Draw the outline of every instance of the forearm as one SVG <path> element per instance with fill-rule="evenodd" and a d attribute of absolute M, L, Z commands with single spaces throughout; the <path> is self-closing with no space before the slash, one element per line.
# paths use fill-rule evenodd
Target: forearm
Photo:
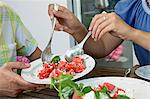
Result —
<path fill-rule="evenodd" d="M 86 53 L 96 58 L 100 58 L 104 57 L 113 51 L 113 49 L 115 49 L 120 43 L 121 45 L 122 40 L 119 38 L 115 37 L 108 33 L 102 37 L 103 38 L 95 42 L 93 38 L 91 37 L 87 40 L 84 47 L 85 53 Z M 81 42 L 87 33 L 88 32 L 86 28 L 83 26 L 81 27 L 79 27 L 81 28 L 77 30 L 73 35 L 73 36 L 77 42 Z"/>
<path fill-rule="evenodd" d="M 29 56 L 28 57 L 30 61 L 33 61 L 41 57 L 41 53 L 42 53 L 40 49 L 37 47 L 37 49 Z"/>
<path fill-rule="evenodd" d="M 129 39 L 135 43 L 150 51 L 150 43 L 149 45 L 150 39 L 150 33 L 146 32 L 140 30 L 134 29 L 131 36 L 129 36 Z"/>

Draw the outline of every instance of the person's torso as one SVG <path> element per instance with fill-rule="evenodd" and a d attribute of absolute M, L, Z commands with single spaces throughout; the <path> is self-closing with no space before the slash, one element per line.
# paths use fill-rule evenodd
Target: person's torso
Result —
<path fill-rule="evenodd" d="M 2 5 L 3 3 L 1 1 L 0 8 L 0 65 L 2 65 L 4 63 L 11 61 L 15 61 L 16 59 L 16 50 L 15 35 L 15 28 L 16 28 L 14 23 L 14 19 L 15 17 L 13 13 L 4 7 L 5 5 L 6 7 L 5 3 L 4 5 Z"/>

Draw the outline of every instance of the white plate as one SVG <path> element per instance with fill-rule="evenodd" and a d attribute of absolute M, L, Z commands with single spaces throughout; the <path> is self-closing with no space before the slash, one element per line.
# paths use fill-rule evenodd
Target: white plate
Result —
<path fill-rule="evenodd" d="M 21 73 L 21 75 L 23 78 L 25 80 L 32 83 L 41 84 L 50 84 L 50 78 L 40 79 L 39 79 L 37 75 L 38 75 L 38 71 L 42 69 L 42 63 L 41 59 L 37 59 L 39 60 L 36 60 L 32 62 L 31 63 L 31 67 L 26 69 L 23 69 Z M 85 54 L 81 57 L 85 59 L 85 64 L 86 68 L 83 72 L 79 73 L 76 73 L 76 74 L 73 79 L 73 80 L 76 79 L 77 79 L 87 74 L 91 71 L 92 71 L 95 66 L 95 60 L 90 56 Z M 62 61 L 63 59 L 64 61 L 63 55 L 60 55 Z"/>
<path fill-rule="evenodd" d="M 100 84 L 103 84 L 104 82 L 108 82 L 113 84 L 118 87 L 124 89 L 126 91 L 127 95 L 133 97 L 135 99 L 149 99 L 150 97 L 150 82 L 147 82 L 143 80 L 133 78 L 121 77 L 98 77 L 96 78 L 91 78 L 79 81 L 76 83 L 82 83 L 86 85 L 84 86 L 89 86 L 96 87 Z"/>
<path fill-rule="evenodd" d="M 150 80 L 150 65 L 146 65 L 148 66 L 143 66 L 138 68 L 135 70 L 135 74 L 140 77 L 145 79 Z"/>

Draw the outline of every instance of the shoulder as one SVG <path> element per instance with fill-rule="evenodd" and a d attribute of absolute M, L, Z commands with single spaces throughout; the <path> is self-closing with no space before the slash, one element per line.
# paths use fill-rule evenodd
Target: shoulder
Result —
<path fill-rule="evenodd" d="M 123 11 L 129 9 L 134 8 L 134 6 L 138 3 L 143 2 L 140 0 L 121 0 L 116 4 L 115 9 L 115 11 Z"/>
<path fill-rule="evenodd" d="M 13 16 L 17 16 L 18 17 L 17 13 L 13 10 L 14 9 L 10 7 L 7 3 L 0 1 L 0 11 L 1 9 L 0 14 L 3 15 L 10 15 L 12 17 Z"/>
<path fill-rule="evenodd" d="M 116 4 L 115 9 L 115 13 L 121 17 L 124 21 L 131 25 L 134 20 L 136 13 L 137 10 L 142 7 L 141 4 L 142 6 L 142 1 L 140 0 L 121 0 Z"/>

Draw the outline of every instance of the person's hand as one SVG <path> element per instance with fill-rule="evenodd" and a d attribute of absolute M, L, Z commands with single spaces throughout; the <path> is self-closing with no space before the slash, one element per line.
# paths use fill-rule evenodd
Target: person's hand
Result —
<path fill-rule="evenodd" d="M 55 25 L 55 30 L 62 31 L 64 31 L 71 34 L 72 36 L 73 34 L 74 33 L 79 32 L 80 28 L 82 31 L 82 29 L 86 29 L 85 28 L 80 22 L 76 16 L 70 11 L 66 8 L 62 6 L 59 5 L 58 11 L 55 11 L 53 8 L 53 4 L 50 4 L 48 10 L 49 16 L 51 17 L 55 16 L 57 18 L 56 27 Z"/>
<path fill-rule="evenodd" d="M 101 37 L 107 33 L 111 33 L 114 36 L 120 37 L 121 39 L 128 40 L 129 38 L 130 35 L 131 37 L 132 32 L 134 29 L 122 20 L 117 14 L 113 12 L 114 13 L 104 13 L 95 15 L 94 18 L 93 18 L 89 28 L 89 30 L 93 31 L 92 32 L 92 38 L 96 39 L 94 40 L 99 40 Z"/>
<path fill-rule="evenodd" d="M 0 96 L 6 96 L 15 97 L 20 93 L 25 90 L 29 90 L 34 89 L 38 87 L 39 87 L 39 85 L 35 85 L 30 83 L 23 80 L 22 77 L 14 72 L 15 69 L 24 69 L 30 67 L 30 65 L 29 64 L 25 64 L 20 62 L 10 62 L 6 63 L 2 66 L 0 68 Z"/>

